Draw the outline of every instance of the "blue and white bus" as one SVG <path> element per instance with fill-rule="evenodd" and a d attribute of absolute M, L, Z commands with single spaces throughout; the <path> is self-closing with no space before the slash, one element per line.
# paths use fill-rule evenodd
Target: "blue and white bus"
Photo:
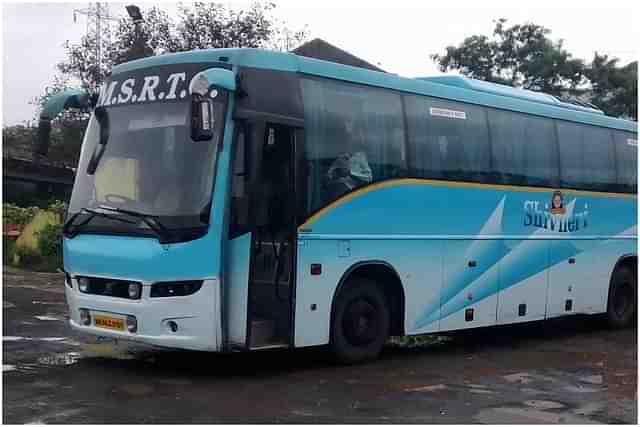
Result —
<path fill-rule="evenodd" d="M 168 347 L 215 351 L 329 345 L 339 360 L 351 363 L 375 358 L 389 336 L 416 335 L 547 319 L 564 315 L 605 313 L 610 324 L 619 328 L 635 322 L 637 254 L 637 123 L 605 116 L 601 111 L 543 94 L 452 76 L 411 79 L 283 53 L 252 49 L 211 49 L 152 57 L 116 66 L 95 100 L 80 92 L 67 92 L 53 98 L 42 114 L 42 127 L 64 107 L 92 107 L 64 229 L 64 266 L 71 327 L 81 332 Z"/>

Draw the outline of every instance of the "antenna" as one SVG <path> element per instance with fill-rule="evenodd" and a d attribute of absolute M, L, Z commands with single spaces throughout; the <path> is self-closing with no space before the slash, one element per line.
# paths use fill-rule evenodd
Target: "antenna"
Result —
<path fill-rule="evenodd" d="M 110 21 L 116 21 L 119 19 L 110 15 L 108 4 L 97 2 L 95 3 L 89 3 L 88 7 L 84 9 L 74 9 L 73 12 L 74 23 L 76 23 L 78 14 L 87 16 L 86 29 L 86 36 L 90 39 L 95 39 L 95 48 L 94 52 L 97 64 L 96 65 L 98 70 L 96 83 L 100 83 L 102 79 L 102 43 L 103 37 L 107 37 L 109 43 L 111 34 L 109 26 Z"/>

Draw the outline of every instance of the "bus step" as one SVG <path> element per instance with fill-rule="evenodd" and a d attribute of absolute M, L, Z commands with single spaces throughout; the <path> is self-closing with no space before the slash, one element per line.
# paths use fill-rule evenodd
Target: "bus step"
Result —
<path fill-rule="evenodd" d="M 275 333 L 275 321 L 268 319 L 257 319 L 251 321 L 251 348 L 261 347 L 268 345 L 273 344 L 274 337 Z"/>

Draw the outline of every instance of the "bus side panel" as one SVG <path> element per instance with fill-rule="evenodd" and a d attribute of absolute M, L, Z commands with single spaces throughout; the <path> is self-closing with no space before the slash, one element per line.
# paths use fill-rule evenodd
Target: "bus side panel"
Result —
<path fill-rule="evenodd" d="M 505 240 L 505 244 L 509 247 L 509 252 L 499 263 L 499 286 L 497 324 L 504 324 L 538 320 L 544 319 L 546 311 L 548 280 L 548 273 L 550 240 L 524 239 L 522 240 Z"/>
<path fill-rule="evenodd" d="M 405 324 L 407 329 L 415 323 L 416 316 L 422 313 L 425 305 L 436 306 L 435 314 L 424 326 L 420 332 L 434 332 L 438 331 L 439 305 L 439 295 L 442 284 L 442 241 L 405 240 L 395 239 L 384 240 L 384 235 L 377 239 L 347 240 L 321 239 L 309 238 L 311 236 L 299 235 L 298 268 L 295 309 L 295 347 L 328 344 L 330 335 L 331 308 L 335 292 L 342 278 L 353 265 L 370 261 L 384 261 L 393 267 L 401 279 L 405 294 Z M 321 264 L 321 275 L 311 275 L 310 269 L 311 264 Z"/>
<path fill-rule="evenodd" d="M 441 295 L 441 312 L 440 331 L 495 325 L 496 321 L 498 266 L 496 260 L 504 254 L 503 243 L 500 239 L 486 240 L 451 240 L 445 242 L 445 283 Z"/>
<path fill-rule="evenodd" d="M 549 269 L 549 288 L 547 306 L 547 318 L 576 313 L 592 314 L 606 312 L 609 285 L 611 274 L 616 263 L 622 255 L 636 252 L 636 241 L 632 239 L 613 238 L 605 240 L 586 240 L 556 241 L 552 242 L 551 255 L 567 252 L 567 244 L 571 246 L 577 254 L 554 265 Z"/>
<path fill-rule="evenodd" d="M 227 340 L 230 345 L 238 345 L 242 346 L 246 345 L 249 271 L 251 242 L 252 237 L 251 233 L 247 233 L 228 242 L 229 248 L 228 265 L 228 272 L 226 276 L 225 303 L 225 319 L 227 334 Z"/>

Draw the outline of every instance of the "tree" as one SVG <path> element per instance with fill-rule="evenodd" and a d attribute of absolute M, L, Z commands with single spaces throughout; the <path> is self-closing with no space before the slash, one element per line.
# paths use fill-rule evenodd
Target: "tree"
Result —
<path fill-rule="evenodd" d="M 550 29 L 530 23 L 505 27 L 506 19 L 499 19 L 496 23 L 492 38 L 481 35 L 474 35 L 465 39 L 459 46 L 448 46 L 444 55 L 434 54 L 430 58 L 435 61 L 443 72 L 450 70 L 457 70 L 470 77 L 497 83 L 560 95 L 570 92 L 578 92 L 577 87 L 585 82 L 585 65 L 583 61 L 575 58 L 563 48 L 562 40 L 554 42 L 548 38 Z"/>
<path fill-rule="evenodd" d="M 79 85 L 95 94 L 103 80 L 110 74 L 112 67 L 124 62 L 154 55 L 198 49 L 233 47 L 261 47 L 288 51 L 294 42 L 303 43 L 308 36 L 306 28 L 298 30 L 291 30 L 273 15 L 275 7 L 273 3 L 256 3 L 243 10 L 230 9 L 220 3 L 195 2 L 192 7 L 180 5 L 176 23 L 162 8 L 154 7 L 141 11 L 145 21 L 134 25 L 129 18 L 121 18 L 113 30 L 105 27 L 101 39 L 100 59 L 96 57 L 98 40 L 92 35 L 84 35 L 78 44 L 66 44 L 66 58 L 57 65 L 58 72 L 44 94 L 32 101 L 40 106 L 52 95 L 68 87 Z M 69 110 L 52 122 L 52 149 L 58 144 L 64 145 L 65 151 L 79 153 L 82 135 L 88 119 L 88 113 Z"/>
<path fill-rule="evenodd" d="M 591 84 L 591 102 L 600 108 L 608 115 L 617 116 L 637 120 L 638 110 L 637 98 L 638 80 L 638 62 L 636 61 L 622 67 L 618 67 L 619 60 L 616 58 L 610 58 L 606 55 L 600 55 L 596 52 L 593 60 L 586 70 L 586 74 Z"/>

